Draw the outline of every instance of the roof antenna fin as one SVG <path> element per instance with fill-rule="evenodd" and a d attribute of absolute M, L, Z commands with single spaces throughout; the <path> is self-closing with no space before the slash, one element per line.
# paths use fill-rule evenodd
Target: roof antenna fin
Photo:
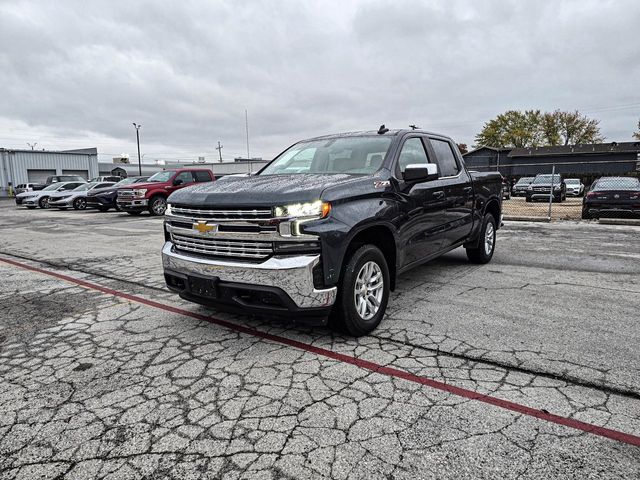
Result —
<path fill-rule="evenodd" d="M 380 135 L 387 133 L 389 130 L 390 129 L 386 128 L 384 124 L 382 124 L 379 129 L 377 133 Z"/>

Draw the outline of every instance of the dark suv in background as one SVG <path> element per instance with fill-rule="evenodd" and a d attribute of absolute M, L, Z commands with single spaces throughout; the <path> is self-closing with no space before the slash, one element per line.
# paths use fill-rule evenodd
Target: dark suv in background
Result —
<path fill-rule="evenodd" d="M 112 208 L 121 211 L 117 204 L 117 191 L 119 187 L 140 183 L 147 181 L 148 177 L 145 176 L 141 177 L 129 177 L 122 179 L 114 185 L 105 188 L 95 189 L 88 193 L 86 198 L 87 208 L 95 208 L 103 212 L 105 212 Z"/>
<path fill-rule="evenodd" d="M 558 202 L 566 201 L 566 184 L 560 174 L 539 174 L 527 188 L 526 195 L 526 202 L 531 202 L 537 200 L 549 201 L 551 191 L 553 188 L 553 201 Z"/>

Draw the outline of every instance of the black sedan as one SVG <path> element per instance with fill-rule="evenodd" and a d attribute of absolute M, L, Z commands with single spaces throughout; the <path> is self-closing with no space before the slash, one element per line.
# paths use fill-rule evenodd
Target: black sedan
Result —
<path fill-rule="evenodd" d="M 93 190 L 86 198 L 87 208 L 96 208 L 104 212 L 108 211 L 110 208 L 114 208 L 119 211 L 120 210 L 116 203 L 117 193 L 117 189 L 122 186 L 146 181 L 149 178 L 145 176 L 143 177 L 128 177 L 109 187 L 100 189 Z"/>
<path fill-rule="evenodd" d="M 640 179 L 632 177 L 604 177 L 595 181 L 590 190 L 583 199 L 582 216 L 583 219 L 606 217 L 629 218 L 640 217 Z"/>

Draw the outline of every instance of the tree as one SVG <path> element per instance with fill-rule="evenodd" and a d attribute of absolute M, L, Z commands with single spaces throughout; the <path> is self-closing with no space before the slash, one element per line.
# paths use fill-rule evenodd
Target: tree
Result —
<path fill-rule="evenodd" d="M 468 153 L 468 149 L 467 144 L 463 143 L 462 143 L 457 144 L 457 145 L 460 152 L 462 154 Z"/>
<path fill-rule="evenodd" d="M 538 110 L 518 111 L 510 110 L 485 123 L 482 130 L 475 138 L 476 145 L 481 146 L 487 146 L 497 148 L 504 148 L 506 147 L 517 148 L 538 146 L 541 142 L 541 137 L 540 124 L 542 120 L 542 113 Z"/>
<path fill-rule="evenodd" d="M 577 112 L 564 112 L 559 110 L 543 113 L 539 110 L 518 111 L 510 110 L 485 123 L 482 130 L 475 138 L 476 145 L 482 145 L 497 148 L 524 148 L 542 146 L 566 145 L 582 143 L 598 143 L 603 141 L 604 137 L 600 134 L 599 120 L 591 119 Z"/>
<path fill-rule="evenodd" d="M 633 137 L 638 140 L 640 140 L 640 119 L 638 122 L 638 131 L 633 133 Z"/>

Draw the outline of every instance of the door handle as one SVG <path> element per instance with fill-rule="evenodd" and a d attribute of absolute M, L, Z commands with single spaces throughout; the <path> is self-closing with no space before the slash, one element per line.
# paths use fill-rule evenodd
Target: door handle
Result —
<path fill-rule="evenodd" d="M 445 192 L 443 191 L 436 191 L 434 192 L 433 193 L 433 197 L 438 200 L 440 200 L 444 198 L 445 196 Z"/>
<path fill-rule="evenodd" d="M 472 192 L 472 187 L 470 186 L 468 186 L 463 189 L 463 190 L 465 194 L 468 194 Z"/>

